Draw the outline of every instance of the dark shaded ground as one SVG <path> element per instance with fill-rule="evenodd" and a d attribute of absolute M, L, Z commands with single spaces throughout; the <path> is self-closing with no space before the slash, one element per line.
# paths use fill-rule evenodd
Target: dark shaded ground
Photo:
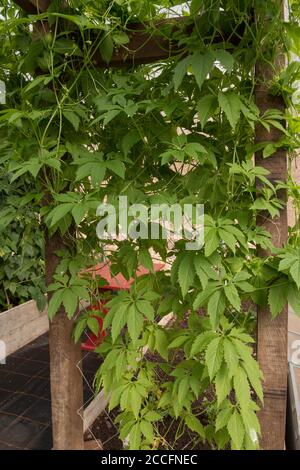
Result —
<path fill-rule="evenodd" d="M 11 449 L 51 449 L 52 445 L 51 420 L 51 402 L 49 368 L 49 352 L 47 335 L 44 335 L 8 357 L 5 364 L 0 364 L 0 450 Z M 90 386 L 95 372 L 99 365 L 99 360 L 95 354 L 83 352 L 84 394 L 84 402 L 92 399 L 93 393 Z"/>

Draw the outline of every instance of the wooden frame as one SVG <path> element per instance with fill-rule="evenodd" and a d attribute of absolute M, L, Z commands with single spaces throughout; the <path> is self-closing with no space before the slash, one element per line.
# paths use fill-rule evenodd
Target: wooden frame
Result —
<path fill-rule="evenodd" d="M 71 342 L 72 322 L 66 319 L 65 313 L 62 309 L 55 317 L 50 327 L 51 374 L 53 403 L 52 408 L 54 429 L 55 449 L 83 448 L 82 427 L 77 411 L 82 407 L 82 381 L 79 377 L 79 372 L 76 366 L 81 354 Z M 258 311 L 258 329 L 257 333 L 258 351 L 258 359 L 265 376 L 264 388 L 265 392 L 265 404 L 259 415 L 262 431 L 262 448 L 267 449 L 284 449 L 287 378 L 287 309 L 276 319 L 272 321 L 268 309 Z M 130 33 L 129 49 L 135 50 L 134 54 L 123 49 L 114 53 L 110 64 L 105 64 L 98 56 L 95 60 L 98 66 L 104 67 L 153 62 L 164 59 L 181 52 L 176 45 L 157 36 L 147 37 L 141 25 Z M 256 164 L 269 168 L 271 180 L 279 179 L 285 181 L 286 177 L 287 159 L 286 151 L 278 150 L 270 159 L 263 159 L 261 153 L 256 154 Z M 287 239 L 287 216 L 285 208 L 275 223 L 263 214 L 257 221 L 271 233 L 274 244 L 278 246 Z M 46 271 L 47 283 L 51 282 L 56 263 L 54 252 L 64 243 L 54 235 L 55 240 L 49 239 L 46 243 Z M 282 109 L 282 102 L 268 93 L 267 86 L 256 90 L 257 103 L 262 111 L 269 107 Z M 29 13 L 46 11 L 52 0 L 14 0 L 18 5 Z M 262 127 L 258 127 L 256 131 L 257 141 L 270 140 L 278 140 L 277 129 L 268 134 Z M 257 77 L 266 83 L 272 76 L 271 69 L 258 65 L 256 72 Z M 282 58 L 278 56 L 276 65 L 282 66 Z M 77 399 L 73 398 L 78 393 Z M 60 410 L 65 410 L 62 415 Z M 260 255 L 265 256 L 265 252 Z"/>
<path fill-rule="evenodd" d="M 18 306 L 0 313 L 0 324 L 1 340 L 6 344 L 6 355 L 8 356 L 37 338 L 49 330 L 49 322 L 46 309 L 42 312 L 39 311 L 34 300 L 23 303 Z"/>

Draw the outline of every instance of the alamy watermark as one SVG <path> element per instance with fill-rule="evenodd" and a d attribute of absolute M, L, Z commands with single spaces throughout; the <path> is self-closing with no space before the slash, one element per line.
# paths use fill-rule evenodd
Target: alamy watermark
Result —
<path fill-rule="evenodd" d="M 101 217 L 96 229 L 97 235 L 100 239 L 110 240 L 139 239 L 165 239 L 171 241 L 185 240 L 185 246 L 186 250 L 197 250 L 203 247 L 204 241 L 204 204 L 174 204 L 170 205 L 166 204 L 151 204 L 148 206 L 144 204 L 128 204 L 127 196 L 119 196 L 117 207 L 108 203 L 103 203 L 98 206 L 97 211 L 97 215 Z"/>
<path fill-rule="evenodd" d="M 6 90 L 5 81 L 4 83 L 1 79 L 0 82 L 0 104 L 6 104 Z"/>
<path fill-rule="evenodd" d="M 6 364 L 6 343 L 2 340 L 0 340 L 0 364 Z"/>

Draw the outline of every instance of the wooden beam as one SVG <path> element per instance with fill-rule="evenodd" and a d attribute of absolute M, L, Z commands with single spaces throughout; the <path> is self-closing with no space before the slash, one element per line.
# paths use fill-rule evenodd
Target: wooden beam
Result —
<path fill-rule="evenodd" d="M 284 449 L 285 441 L 285 432 L 287 385 L 287 304 L 280 315 L 272 321 L 269 308 L 258 308 L 257 331 L 258 360 L 264 376 L 264 405 L 259 415 L 262 432 L 261 447 L 266 450 L 273 450 Z M 275 72 L 283 68 L 285 64 L 284 54 L 278 53 L 274 64 L 258 63 L 256 69 L 257 86 L 255 91 L 256 103 L 262 113 L 271 108 L 276 108 L 284 111 L 284 103 L 282 97 L 270 94 L 269 85 Z M 287 240 L 288 233 L 287 210 L 285 207 L 280 213 L 279 217 L 272 219 L 266 213 L 261 213 L 256 222 L 271 234 L 273 244 L 277 247 L 281 247 Z M 256 153 L 255 160 L 256 165 L 266 168 L 271 174 L 267 177 L 273 182 L 279 180 L 285 182 L 287 178 L 287 154 L 285 150 L 279 148 L 271 157 L 264 159 L 261 151 Z M 270 141 L 275 143 L 281 136 L 281 132 L 273 127 L 269 133 L 263 126 L 259 125 L 256 130 L 256 142 Z M 283 190 L 279 196 L 286 201 L 286 194 Z M 265 257 L 269 253 L 261 252 L 261 256 Z"/>
<path fill-rule="evenodd" d="M 103 60 L 99 51 L 93 54 L 93 64 L 101 68 L 122 67 L 153 63 L 164 60 L 177 55 L 187 53 L 186 48 L 178 45 L 178 42 L 171 38 L 169 40 L 163 32 L 171 28 L 173 36 L 180 28 L 184 28 L 186 34 L 191 34 L 197 22 L 197 18 L 184 16 L 156 21 L 153 27 L 146 23 L 128 23 L 126 31 L 129 38 L 128 44 L 115 48 L 111 59 L 108 63 Z M 23 10 L 29 13 L 46 12 L 52 0 L 14 0 Z M 234 34 L 217 32 L 214 37 L 213 43 L 223 43 L 229 40 L 231 45 L 239 44 L 244 28 L 242 24 Z M 41 27 L 38 28 L 42 35 L 48 33 L 50 29 L 46 21 L 43 21 Z"/>
<path fill-rule="evenodd" d="M 81 414 L 83 403 L 83 382 L 81 370 L 81 353 L 80 344 L 75 344 L 72 338 L 72 333 L 74 325 L 73 321 L 68 319 L 65 310 L 61 307 L 50 323 L 49 336 L 51 393 L 53 448 L 56 450 L 79 450 L 84 448 L 83 437 L 83 420 Z M 56 252 L 66 247 L 65 241 L 58 231 L 50 237 L 46 234 L 45 249 L 46 283 L 48 286 L 53 280 L 53 276 L 59 261 Z M 51 293 L 48 293 L 48 301 L 51 297 Z"/>
<path fill-rule="evenodd" d="M 39 311 L 35 301 L 31 300 L 11 309 L 0 313 L 0 333 L 1 331 L 0 339 L 5 342 L 6 348 L 6 355 L 8 356 L 37 338 L 48 331 L 49 327 L 49 323 L 46 309 L 42 312 Z"/>
<path fill-rule="evenodd" d="M 33 14 L 46 12 L 51 2 L 51 0 L 14 0 L 14 4 L 15 3 L 28 13 Z"/>

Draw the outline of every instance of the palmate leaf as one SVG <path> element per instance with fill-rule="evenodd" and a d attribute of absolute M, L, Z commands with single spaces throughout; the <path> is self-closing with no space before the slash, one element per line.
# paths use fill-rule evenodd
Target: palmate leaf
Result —
<path fill-rule="evenodd" d="M 210 50 L 204 53 L 196 53 L 193 55 L 187 57 L 179 62 L 175 68 L 174 73 L 173 81 L 175 90 L 177 90 L 181 84 L 184 77 L 190 67 L 191 67 L 195 77 L 196 82 L 200 90 L 203 83 L 212 69 L 214 65 L 214 56 Z"/>

